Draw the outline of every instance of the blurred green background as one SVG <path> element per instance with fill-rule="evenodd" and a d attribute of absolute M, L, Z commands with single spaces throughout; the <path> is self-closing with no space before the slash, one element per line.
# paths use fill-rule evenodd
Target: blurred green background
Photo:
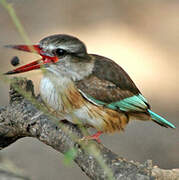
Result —
<path fill-rule="evenodd" d="M 175 130 L 163 128 L 151 122 L 143 122 L 137 121 L 129 123 L 125 132 L 108 135 L 103 135 L 102 142 L 113 151 L 125 158 L 129 160 L 135 160 L 142 163 L 148 159 L 152 159 L 153 163 L 163 168 L 179 168 L 179 133 L 178 129 L 179 125 L 179 113 L 178 109 L 179 101 L 179 64 L 178 60 L 179 52 L 179 0 L 152 0 L 148 1 L 136 0 L 128 1 L 130 0 L 97 0 L 93 1 L 85 0 L 53 0 L 49 1 L 41 0 L 9 0 L 13 5 L 19 18 L 23 24 L 28 35 L 32 42 L 36 43 L 41 39 L 49 35 L 60 33 L 70 34 L 76 36 L 86 43 L 89 53 L 96 53 L 113 59 L 125 69 L 151 104 L 154 111 L 162 115 L 177 126 Z M 25 170 L 30 177 L 34 180 L 65 179 L 88 179 L 74 163 L 69 167 L 64 165 L 63 160 L 63 155 L 59 153 L 35 139 L 29 138 L 24 138 L 0 152 L 0 155 L 5 156 L 12 160 L 17 166 Z M 15 55 L 19 56 L 22 64 L 29 62 L 38 58 L 38 55 L 24 53 L 3 48 L 3 45 L 10 44 L 21 44 L 23 41 L 7 12 L 0 6 L 0 72 L 5 72 L 13 68 L 10 64 L 11 58 Z M 8 104 L 8 85 L 0 81 L 0 105 L 4 105 Z M 41 71 L 34 71 L 22 75 L 34 80 L 36 87 L 36 91 L 38 94 L 38 85 L 41 75 Z"/>

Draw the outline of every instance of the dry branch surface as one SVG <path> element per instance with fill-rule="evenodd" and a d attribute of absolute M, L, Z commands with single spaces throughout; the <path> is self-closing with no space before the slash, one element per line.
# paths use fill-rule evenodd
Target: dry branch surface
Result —
<path fill-rule="evenodd" d="M 175 180 L 179 179 L 179 169 L 168 170 L 164 170 L 157 167 L 153 167 L 151 161 L 147 161 L 147 162 L 143 164 L 137 163 L 139 162 L 128 161 L 114 153 L 103 145 L 94 141 L 89 141 L 85 145 L 78 140 L 83 137 L 82 133 L 78 127 L 72 124 L 68 123 L 58 123 L 57 118 L 49 114 L 42 110 L 42 105 L 40 106 L 34 103 L 38 98 L 34 94 L 33 84 L 32 81 L 22 78 L 20 79 L 16 78 L 11 82 L 10 95 L 10 102 L 8 106 L 0 107 L 0 148 L 2 149 L 8 146 L 13 143 L 17 140 L 24 137 L 33 137 L 38 139 L 44 143 L 52 147 L 56 150 L 64 154 L 72 148 L 76 149 L 77 154 L 74 159 L 75 162 L 87 176 L 91 179 L 97 180 L 98 179 L 102 180 L 106 179 L 127 180 L 147 180 L 151 179 L 166 180 Z M 94 154 L 99 153 L 105 162 L 105 166 L 102 166 L 99 161 Z M 24 99 L 23 92 L 26 92 L 27 95 Z M 109 177 L 109 172 L 113 175 Z M 39 100 L 38 104 L 41 104 Z"/>

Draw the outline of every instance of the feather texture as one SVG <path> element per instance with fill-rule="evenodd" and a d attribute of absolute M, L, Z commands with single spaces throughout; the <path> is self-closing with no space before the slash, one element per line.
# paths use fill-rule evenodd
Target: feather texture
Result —
<path fill-rule="evenodd" d="M 110 108 L 111 107 L 113 107 L 122 110 L 120 111 L 131 112 L 140 111 L 142 112 L 146 110 L 148 108 L 146 103 L 139 97 L 143 96 L 140 94 L 139 95 L 135 95 L 131 97 L 129 97 L 119 101 L 111 103 L 108 105 L 106 106 Z"/>
<path fill-rule="evenodd" d="M 145 101 L 142 101 L 145 99 L 141 94 L 126 98 L 122 100 L 120 100 L 116 102 L 109 103 L 109 104 L 94 98 L 86 94 L 80 90 L 79 90 L 80 92 L 86 99 L 94 104 L 101 106 L 101 105 L 109 108 L 114 110 L 118 110 L 118 109 L 122 111 L 129 112 L 137 112 L 135 111 L 143 112 L 147 110 L 148 108 L 148 107 Z"/>
<path fill-rule="evenodd" d="M 162 117 L 150 110 L 147 111 L 150 113 L 152 120 L 161 125 L 161 126 L 173 128 L 176 128 L 174 125 Z"/>

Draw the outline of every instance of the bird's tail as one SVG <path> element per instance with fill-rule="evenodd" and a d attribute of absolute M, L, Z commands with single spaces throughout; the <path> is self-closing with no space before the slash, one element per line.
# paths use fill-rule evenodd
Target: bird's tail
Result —
<path fill-rule="evenodd" d="M 174 125 L 162 117 L 150 110 L 148 110 L 149 113 L 153 121 L 160 125 L 165 127 L 168 128 L 168 127 L 172 128 L 176 128 Z"/>

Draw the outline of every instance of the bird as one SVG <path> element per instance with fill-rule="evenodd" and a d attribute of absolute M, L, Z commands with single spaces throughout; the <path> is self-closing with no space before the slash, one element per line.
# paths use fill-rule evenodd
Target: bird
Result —
<path fill-rule="evenodd" d="M 56 34 L 43 38 L 39 43 L 30 46 L 26 45 L 7 45 L 7 47 L 29 52 L 34 52 L 40 55 L 42 58 L 20 67 L 5 73 L 6 75 L 17 74 L 37 69 L 41 69 L 43 73 L 43 77 L 40 82 L 40 94 L 46 106 L 50 108 L 59 115 L 59 121 L 65 119 L 74 124 L 79 124 L 91 127 L 96 129 L 96 133 L 85 138 L 88 139 L 93 139 L 98 141 L 101 134 L 104 133 L 110 133 L 122 131 L 124 130 L 129 121 L 136 120 L 148 121 L 150 120 L 164 127 L 176 128 L 175 126 L 164 118 L 151 110 L 151 107 L 146 99 L 126 72 L 119 65 L 109 58 L 94 54 L 88 54 L 86 46 L 81 40 L 73 36 L 65 34 Z"/>

